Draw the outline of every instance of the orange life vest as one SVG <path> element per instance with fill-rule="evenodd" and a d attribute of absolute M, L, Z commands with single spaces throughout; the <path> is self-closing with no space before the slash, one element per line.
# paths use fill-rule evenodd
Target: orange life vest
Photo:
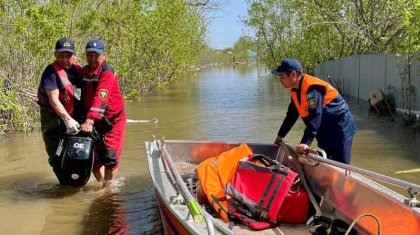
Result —
<path fill-rule="evenodd" d="M 292 97 L 294 103 L 301 117 L 305 117 L 309 115 L 309 103 L 307 97 L 306 97 L 309 87 L 314 85 L 323 86 L 325 89 L 326 95 L 325 93 L 324 103 L 324 107 L 337 97 L 338 93 L 339 94 L 337 90 L 328 83 L 318 78 L 305 74 L 301 85 L 300 92 L 301 97 L 300 100 L 300 104 L 298 101 L 297 96 L 297 92 L 293 92 L 292 89 L 289 90 Z"/>
<path fill-rule="evenodd" d="M 202 191 L 203 190 L 213 207 L 225 221 L 229 221 L 228 210 L 228 205 L 226 199 L 226 195 L 224 191 L 224 187 L 233 177 L 236 171 L 238 161 L 253 154 L 251 149 L 245 144 L 241 144 L 241 145 L 225 152 L 215 157 L 209 158 L 199 164 L 196 170 L 199 180 Z"/>

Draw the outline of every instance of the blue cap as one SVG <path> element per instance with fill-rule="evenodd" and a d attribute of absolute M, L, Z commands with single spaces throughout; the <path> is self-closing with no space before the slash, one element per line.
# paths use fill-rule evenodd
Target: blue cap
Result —
<path fill-rule="evenodd" d="M 302 66 L 300 64 L 297 60 L 293 59 L 283 59 L 280 64 L 276 70 L 272 70 L 271 73 L 275 75 L 280 75 L 286 72 L 290 72 L 294 70 L 295 71 L 299 72 L 303 72 Z"/>
<path fill-rule="evenodd" d="M 90 39 L 87 43 L 86 48 L 86 52 L 96 52 L 100 54 L 103 54 L 105 50 L 105 46 L 103 42 L 99 39 Z"/>
<path fill-rule="evenodd" d="M 75 49 L 74 43 L 71 39 L 67 38 L 61 38 L 56 42 L 55 49 L 56 52 L 68 52 L 75 53 L 74 47 Z"/>

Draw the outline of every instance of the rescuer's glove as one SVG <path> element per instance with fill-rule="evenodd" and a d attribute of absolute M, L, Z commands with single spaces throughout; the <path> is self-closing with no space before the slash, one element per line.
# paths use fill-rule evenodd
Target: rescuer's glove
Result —
<path fill-rule="evenodd" d="M 70 118 L 64 121 L 67 130 L 66 133 L 72 135 L 76 135 L 80 130 L 80 124 L 72 118 Z"/>

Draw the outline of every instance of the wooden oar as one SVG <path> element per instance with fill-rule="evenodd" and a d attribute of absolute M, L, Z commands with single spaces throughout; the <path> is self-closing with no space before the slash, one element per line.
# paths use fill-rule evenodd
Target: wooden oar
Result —
<path fill-rule="evenodd" d="M 397 174 L 413 173 L 417 173 L 420 172 L 420 168 L 416 168 L 418 169 L 414 169 L 408 170 L 394 172 Z"/>

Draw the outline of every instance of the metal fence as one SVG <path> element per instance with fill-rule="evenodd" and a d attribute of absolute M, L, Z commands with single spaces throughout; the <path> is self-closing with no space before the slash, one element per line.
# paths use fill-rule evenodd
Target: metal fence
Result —
<path fill-rule="evenodd" d="M 413 55 L 409 61 L 406 55 L 388 54 L 379 54 L 355 55 L 338 60 L 328 61 L 317 65 L 315 69 L 315 75 L 325 81 L 329 81 L 328 77 L 340 86 L 344 94 L 352 96 L 362 100 L 368 100 L 371 93 L 376 90 L 381 89 L 387 95 L 394 97 L 397 108 L 401 110 L 406 110 L 409 108 L 414 111 L 420 111 L 420 52 Z"/>

